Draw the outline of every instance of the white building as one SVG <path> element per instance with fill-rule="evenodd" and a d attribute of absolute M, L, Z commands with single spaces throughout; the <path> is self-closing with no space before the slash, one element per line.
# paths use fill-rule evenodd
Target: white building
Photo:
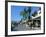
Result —
<path fill-rule="evenodd" d="M 41 11 L 40 10 L 36 13 L 38 14 L 34 17 L 32 15 L 32 19 L 35 19 L 41 16 Z"/>

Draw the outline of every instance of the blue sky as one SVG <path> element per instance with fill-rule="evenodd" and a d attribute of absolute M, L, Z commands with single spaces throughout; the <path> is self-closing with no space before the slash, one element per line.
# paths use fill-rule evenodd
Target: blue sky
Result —
<path fill-rule="evenodd" d="M 24 10 L 25 7 L 27 8 L 28 6 L 11 6 L 11 20 L 14 21 L 20 21 L 22 17 L 21 15 L 20 17 L 20 12 Z M 35 6 L 31 7 L 31 11 L 33 14 L 36 9 L 38 11 L 40 7 L 33 7 Z"/>

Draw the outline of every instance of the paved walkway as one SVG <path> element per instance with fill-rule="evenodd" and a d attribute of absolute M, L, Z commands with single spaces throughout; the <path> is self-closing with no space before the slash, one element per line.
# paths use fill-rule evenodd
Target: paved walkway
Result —
<path fill-rule="evenodd" d="M 32 29 L 27 25 L 23 24 L 19 24 L 18 26 L 14 28 L 14 31 L 23 31 L 30 30 Z M 37 27 L 33 28 L 32 30 L 36 30 L 41 29 Z"/>
<path fill-rule="evenodd" d="M 25 25 L 26 24 L 19 24 L 18 26 L 13 29 L 20 31 L 29 30 L 30 30 L 30 27 Z"/>

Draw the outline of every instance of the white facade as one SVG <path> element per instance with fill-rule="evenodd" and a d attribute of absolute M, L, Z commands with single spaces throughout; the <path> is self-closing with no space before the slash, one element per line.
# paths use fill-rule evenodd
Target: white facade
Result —
<path fill-rule="evenodd" d="M 40 11 L 41 13 L 40 9 L 37 13 L 37 14 L 34 18 L 32 15 L 32 19 L 33 19 L 37 18 L 41 16 L 41 15 Z"/>

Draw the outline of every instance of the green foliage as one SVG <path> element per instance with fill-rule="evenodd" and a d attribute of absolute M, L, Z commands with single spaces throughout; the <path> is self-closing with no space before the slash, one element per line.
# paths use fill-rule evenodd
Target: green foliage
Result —
<path fill-rule="evenodd" d="M 20 15 L 23 16 L 23 19 L 26 19 L 28 15 L 28 12 L 26 11 L 26 7 L 23 11 L 21 11 Z"/>
<path fill-rule="evenodd" d="M 30 18 L 31 8 L 32 7 L 27 7 L 29 8 L 24 8 L 23 12 L 22 10 L 20 14 L 22 17 L 23 15 L 23 19 L 27 19 L 28 18 L 29 19 Z"/>

